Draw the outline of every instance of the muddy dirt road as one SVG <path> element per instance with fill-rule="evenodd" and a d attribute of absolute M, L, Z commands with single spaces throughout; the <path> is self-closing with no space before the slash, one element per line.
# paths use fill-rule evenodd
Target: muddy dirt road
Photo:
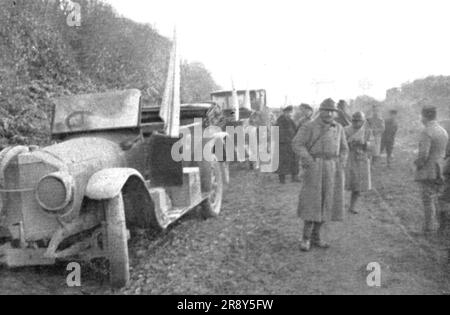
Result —
<path fill-rule="evenodd" d="M 222 213 L 219 219 L 205 221 L 199 220 L 193 213 L 164 233 L 156 236 L 142 233 L 131 242 L 132 281 L 129 287 L 118 291 L 111 291 L 108 286 L 107 276 L 97 267 L 82 265 L 82 288 L 68 288 L 65 284 L 67 272 L 64 265 L 41 268 L 24 268 L 12 271 L 0 268 L 0 294 L 179 294 L 450 294 L 450 271 L 445 263 L 447 258 L 441 240 L 434 236 L 426 238 L 419 233 L 422 216 L 418 191 L 412 180 L 410 165 L 412 157 L 412 147 L 403 144 L 402 151 L 398 152 L 395 170 L 387 170 L 383 164 L 376 168 L 375 185 L 377 190 L 364 196 L 360 215 L 348 215 L 345 223 L 334 224 L 329 227 L 329 236 L 332 246 L 328 251 L 314 249 L 311 253 L 302 253 L 299 249 L 299 238 L 301 234 L 301 225 L 296 216 L 296 205 L 300 185 L 291 183 L 280 186 L 275 175 L 251 172 L 240 166 L 231 168 L 231 182 L 226 192 Z M 381 267 L 381 288 L 371 288 L 366 284 L 367 264 L 377 262 Z"/>

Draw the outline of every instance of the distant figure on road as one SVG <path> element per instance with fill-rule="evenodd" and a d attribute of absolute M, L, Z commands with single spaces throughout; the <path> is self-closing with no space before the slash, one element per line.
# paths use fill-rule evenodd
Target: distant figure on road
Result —
<path fill-rule="evenodd" d="M 440 212 L 437 197 L 438 193 L 444 184 L 443 179 L 443 170 L 444 158 L 446 154 L 446 148 L 448 140 L 448 133 L 440 126 L 436 120 L 437 116 L 437 109 L 434 107 L 424 107 L 422 111 L 422 121 L 425 127 L 421 133 L 419 143 L 419 149 L 418 158 L 415 162 L 417 169 L 415 180 L 421 184 L 422 192 L 422 198 L 424 209 L 425 217 L 423 229 L 425 233 L 433 231 L 434 227 L 435 215 L 440 216 Z"/>
<path fill-rule="evenodd" d="M 393 149 L 395 143 L 395 139 L 398 129 L 397 114 L 398 114 L 397 110 L 389 110 L 389 117 L 385 121 L 385 129 L 382 135 L 380 154 L 384 153 L 386 150 L 387 158 L 387 165 L 390 169 L 391 166 Z"/>
<path fill-rule="evenodd" d="M 301 251 L 309 251 L 312 245 L 322 248 L 330 247 L 324 240 L 322 233 L 324 223 L 331 221 L 342 221 L 344 216 L 344 173 L 348 152 L 348 147 L 343 127 L 334 121 L 337 110 L 335 103 L 332 99 L 326 99 L 320 106 L 319 115 L 315 120 L 302 126 L 293 140 L 292 145 L 295 152 L 300 158 L 305 169 L 305 182 L 300 193 L 298 209 L 298 215 L 304 222 L 303 236 L 300 246 Z"/>
<path fill-rule="evenodd" d="M 380 156 L 381 143 L 381 139 L 385 129 L 385 121 L 381 118 L 380 113 L 380 108 L 375 104 L 372 108 L 372 117 L 367 119 L 368 124 L 372 131 L 374 140 L 372 144 L 371 152 L 372 156 L 372 162 L 374 166 L 378 160 Z"/>
<path fill-rule="evenodd" d="M 372 189 L 370 159 L 370 143 L 372 140 L 372 131 L 367 125 L 364 112 L 356 112 L 352 118 L 352 126 L 345 127 L 345 131 L 349 148 L 349 156 L 346 171 L 346 189 L 351 192 L 351 201 L 349 211 L 352 213 L 358 213 L 356 206 L 361 193 Z"/>
<path fill-rule="evenodd" d="M 344 100 L 340 100 L 337 105 L 338 111 L 337 110 L 337 115 L 335 119 L 335 121 L 345 127 L 349 126 L 351 123 L 352 118 L 348 106 L 347 102 Z"/>
<path fill-rule="evenodd" d="M 291 145 L 297 129 L 296 125 L 292 118 L 293 112 L 293 106 L 287 106 L 283 111 L 282 115 L 277 119 L 276 124 L 279 128 L 279 165 L 278 172 L 280 183 L 284 185 L 285 181 L 286 175 L 292 175 L 292 182 L 299 182 L 298 174 L 299 172 L 299 162 L 293 150 Z"/>

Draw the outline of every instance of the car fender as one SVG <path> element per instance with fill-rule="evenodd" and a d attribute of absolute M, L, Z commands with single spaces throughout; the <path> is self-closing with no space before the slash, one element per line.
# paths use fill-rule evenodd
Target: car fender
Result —
<path fill-rule="evenodd" d="M 133 222 L 136 226 L 144 228 L 153 228 L 157 230 L 163 229 L 167 227 L 170 221 L 165 210 L 161 205 L 162 201 L 157 198 L 155 200 L 149 190 L 146 182 L 142 175 L 137 170 L 130 168 L 108 168 L 100 171 L 91 176 L 86 189 L 85 196 L 94 200 L 109 200 L 116 197 L 122 192 L 131 197 L 130 203 L 125 205 L 125 214 L 128 222 Z M 128 182 L 130 185 L 127 187 Z"/>
<path fill-rule="evenodd" d="M 99 171 L 91 176 L 89 180 L 87 185 L 85 194 L 88 198 L 96 200 L 104 200 L 111 199 L 119 195 L 127 181 L 132 177 L 137 177 L 145 186 L 145 180 L 142 176 L 137 170 L 130 168 L 110 168 Z"/>

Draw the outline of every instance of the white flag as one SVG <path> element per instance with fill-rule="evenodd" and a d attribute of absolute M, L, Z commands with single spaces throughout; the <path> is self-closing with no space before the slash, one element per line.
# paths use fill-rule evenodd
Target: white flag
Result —
<path fill-rule="evenodd" d="M 180 117 L 180 60 L 178 52 L 176 31 L 174 31 L 173 47 L 171 52 L 165 89 L 160 111 L 160 116 L 164 123 L 164 133 L 171 137 L 179 137 Z"/>

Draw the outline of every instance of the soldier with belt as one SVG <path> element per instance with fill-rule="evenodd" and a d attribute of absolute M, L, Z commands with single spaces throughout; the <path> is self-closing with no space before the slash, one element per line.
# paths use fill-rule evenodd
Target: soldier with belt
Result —
<path fill-rule="evenodd" d="M 320 106 L 319 116 L 314 120 L 302 126 L 293 140 L 292 145 L 294 151 L 300 159 L 305 169 L 305 184 L 301 189 L 298 208 L 298 215 L 304 222 L 303 236 L 300 247 L 301 251 L 309 251 L 312 245 L 322 248 L 329 248 L 328 244 L 324 241 L 322 233 L 324 223 L 331 221 L 342 221 L 344 216 L 344 169 L 347 159 L 348 147 L 343 127 L 334 121 L 337 109 L 335 103 L 332 99 L 326 99 Z"/>
<path fill-rule="evenodd" d="M 446 148 L 448 140 L 448 133 L 440 126 L 436 120 L 437 116 L 437 111 L 436 107 L 424 107 L 422 111 L 422 122 L 425 127 L 421 133 L 420 137 L 418 159 L 414 162 L 417 168 L 415 180 L 421 184 L 422 192 L 422 199 L 424 208 L 425 218 L 423 229 L 425 233 L 430 232 L 434 230 L 434 216 L 440 215 L 439 206 L 437 198 L 438 194 L 444 183 L 442 178 L 444 158 L 446 154 Z"/>

